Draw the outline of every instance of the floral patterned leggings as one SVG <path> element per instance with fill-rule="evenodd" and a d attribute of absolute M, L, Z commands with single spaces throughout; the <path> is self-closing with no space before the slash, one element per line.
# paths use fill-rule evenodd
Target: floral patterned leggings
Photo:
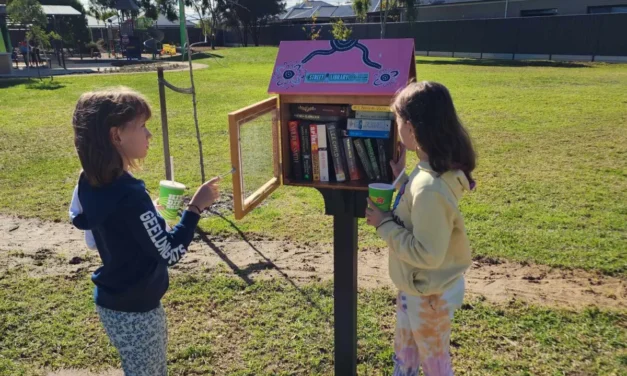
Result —
<path fill-rule="evenodd" d="M 147 312 L 139 313 L 114 311 L 97 305 L 96 308 L 101 321 L 112 344 L 119 351 L 125 376 L 167 376 L 167 361 L 166 357 L 167 337 L 167 325 L 165 311 L 161 305 L 155 309 Z"/>
<path fill-rule="evenodd" d="M 397 300 L 397 320 L 394 345 L 395 351 L 394 359 L 395 365 L 393 376 L 417 376 L 421 366 L 425 376 L 452 376 L 453 372 L 449 350 L 451 329 L 451 324 L 455 310 L 461 307 L 463 301 L 465 280 L 461 278 L 454 285 L 442 294 L 421 297 L 408 295 L 400 291 Z"/>

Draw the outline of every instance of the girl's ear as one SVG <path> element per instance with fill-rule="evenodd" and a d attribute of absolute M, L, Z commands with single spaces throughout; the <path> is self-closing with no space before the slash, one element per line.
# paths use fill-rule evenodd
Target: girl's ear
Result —
<path fill-rule="evenodd" d="M 110 130 L 109 134 L 111 143 L 115 146 L 117 147 L 118 146 L 121 144 L 120 129 L 119 127 L 111 127 Z"/>

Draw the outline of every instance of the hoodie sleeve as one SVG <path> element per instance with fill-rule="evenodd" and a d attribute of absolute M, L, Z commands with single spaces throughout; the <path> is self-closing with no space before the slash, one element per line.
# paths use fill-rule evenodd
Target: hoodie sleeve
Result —
<path fill-rule="evenodd" d="M 167 231 L 165 221 L 157 212 L 152 201 L 147 194 L 131 197 L 134 201 L 129 204 L 129 211 L 125 218 L 128 228 L 132 234 L 133 238 L 140 244 L 142 250 L 167 266 L 173 266 L 182 258 L 193 238 L 194 231 L 200 218 L 198 214 L 189 211 L 185 211 L 182 216 L 180 222 L 169 231 Z"/>
<path fill-rule="evenodd" d="M 393 221 L 389 221 L 382 224 L 377 231 L 386 242 L 390 248 L 401 260 L 415 267 L 423 269 L 434 269 L 439 267 L 444 261 L 454 226 L 454 217 L 451 205 L 442 194 L 434 191 L 421 191 L 414 196 L 411 211 L 411 219 L 413 227 L 413 232 Z"/>

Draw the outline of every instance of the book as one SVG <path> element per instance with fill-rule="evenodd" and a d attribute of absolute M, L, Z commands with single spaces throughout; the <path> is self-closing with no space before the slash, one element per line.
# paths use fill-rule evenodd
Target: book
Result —
<path fill-rule="evenodd" d="M 342 149 L 342 145 L 339 136 L 339 129 L 336 123 L 332 123 L 327 125 L 328 142 L 329 146 L 328 147 L 330 150 L 336 177 L 336 181 L 341 182 L 346 181 L 345 169 L 343 164 Z"/>
<path fill-rule="evenodd" d="M 339 121 L 345 119 L 345 117 L 333 116 L 320 115 L 314 114 L 308 114 L 294 113 L 293 112 L 292 117 L 296 119 L 303 120 L 321 122 L 332 122 Z"/>
<path fill-rule="evenodd" d="M 362 111 L 356 111 L 355 116 L 356 119 L 376 119 L 389 120 L 393 120 L 394 116 L 395 115 L 391 112 L 382 112 Z"/>
<path fill-rule="evenodd" d="M 363 105 L 352 105 L 352 107 L 351 107 L 353 111 L 360 111 L 379 112 L 391 112 L 391 110 L 389 106 L 383 106 Z"/>
<path fill-rule="evenodd" d="M 350 180 L 356 181 L 361 179 L 361 175 L 359 170 L 354 148 L 353 147 L 352 139 L 348 137 L 343 139 L 343 144 L 346 156 L 347 163 Z"/>
<path fill-rule="evenodd" d="M 376 180 L 381 180 L 381 174 L 377 160 L 375 150 L 373 146 L 372 141 L 371 139 L 364 139 L 364 144 L 365 144 L 368 155 Z"/>
<path fill-rule="evenodd" d="M 389 165 L 385 148 L 385 141 L 382 139 L 375 139 L 378 147 L 379 165 L 382 181 L 389 181 L 390 179 L 389 172 L 388 174 Z"/>
<path fill-rule="evenodd" d="M 354 139 L 353 141 L 357 154 L 366 174 L 370 180 L 375 180 L 375 175 L 372 168 L 364 143 L 363 139 Z"/>
<path fill-rule="evenodd" d="M 349 118 L 347 121 L 347 130 L 378 131 L 390 131 L 392 120 L 368 119 L 359 119 Z"/>
<path fill-rule="evenodd" d="M 311 150 L 312 168 L 313 181 L 320 181 L 320 170 L 319 159 L 318 132 L 318 128 L 316 124 L 312 124 L 308 127 L 310 128 Z"/>
<path fill-rule="evenodd" d="M 291 165 L 292 177 L 300 181 L 303 177 L 303 174 L 301 158 L 300 137 L 299 132 L 299 121 L 290 121 L 288 124 L 289 129 L 290 141 Z"/>
<path fill-rule="evenodd" d="M 313 177 L 312 174 L 311 146 L 310 137 L 310 132 L 309 125 L 305 123 L 306 124 L 299 124 L 299 128 L 301 140 L 301 145 L 303 172 L 303 179 L 311 181 Z"/>
<path fill-rule="evenodd" d="M 350 137 L 370 138 L 385 139 L 389 139 L 390 137 L 390 132 L 388 131 L 373 131 L 353 130 L 348 130 L 346 134 Z"/>
<path fill-rule="evenodd" d="M 329 164 L 328 160 L 327 139 L 327 133 L 325 124 L 317 124 L 318 148 L 319 157 L 320 175 L 320 182 L 329 182 Z"/>
<path fill-rule="evenodd" d="M 330 122 L 344 120 L 348 115 L 348 107 L 340 105 L 307 104 L 291 104 L 290 108 L 293 118 L 297 119 L 321 122 Z"/>
<path fill-rule="evenodd" d="M 316 104 L 291 104 L 290 109 L 293 114 L 297 113 L 302 114 L 310 114 L 323 116 L 346 117 L 348 116 L 348 107 L 343 105 Z"/>

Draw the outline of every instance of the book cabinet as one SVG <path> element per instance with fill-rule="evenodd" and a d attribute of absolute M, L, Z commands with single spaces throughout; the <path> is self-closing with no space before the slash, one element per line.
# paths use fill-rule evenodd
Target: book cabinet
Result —
<path fill-rule="evenodd" d="M 281 43 L 268 90 L 274 96 L 229 114 L 229 126 L 231 161 L 235 171 L 233 178 L 234 211 L 236 219 L 241 219 L 258 205 L 281 185 L 337 190 L 366 191 L 371 182 L 393 182 L 389 161 L 398 157 L 398 134 L 395 120 L 389 116 L 389 137 L 381 138 L 352 136 L 347 128 L 348 119 L 354 119 L 358 112 L 375 113 L 389 112 L 389 107 L 396 93 L 416 77 L 413 39 L 390 39 L 385 40 L 315 41 L 297 41 Z M 371 164 L 376 164 L 381 176 L 369 178 L 363 162 L 354 148 L 352 153 L 361 178 L 353 179 L 347 169 L 345 179 L 337 179 L 330 136 L 325 134 L 328 152 L 328 181 L 300 178 L 294 175 L 295 165 L 289 128 L 291 122 L 308 125 L 336 125 L 340 133 L 338 137 L 342 142 L 344 138 L 370 140 L 376 149 L 377 142 L 382 142 L 385 156 L 382 160 L 380 152 Z M 267 180 L 255 179 L 255 188 L 245 183 L 248 172 L 244 165 L 248 145 L 255 145 L 264 141 L 246 139 L 246 129 L 250 124 L 267 128 L 263 136 L 271 139 L 271 144 L 264 158 L 271 158 L 272 167 Z M 309 118 L 295 118 L 298 106 L 312 108 L 323 106 L 347 108 L 346 115 L 330 119 L 318 113 Z M 347 167 L 346 146 L 340 144 L 342 163 Z M 363 111 L 369 107 L 378 111 Z"/>

